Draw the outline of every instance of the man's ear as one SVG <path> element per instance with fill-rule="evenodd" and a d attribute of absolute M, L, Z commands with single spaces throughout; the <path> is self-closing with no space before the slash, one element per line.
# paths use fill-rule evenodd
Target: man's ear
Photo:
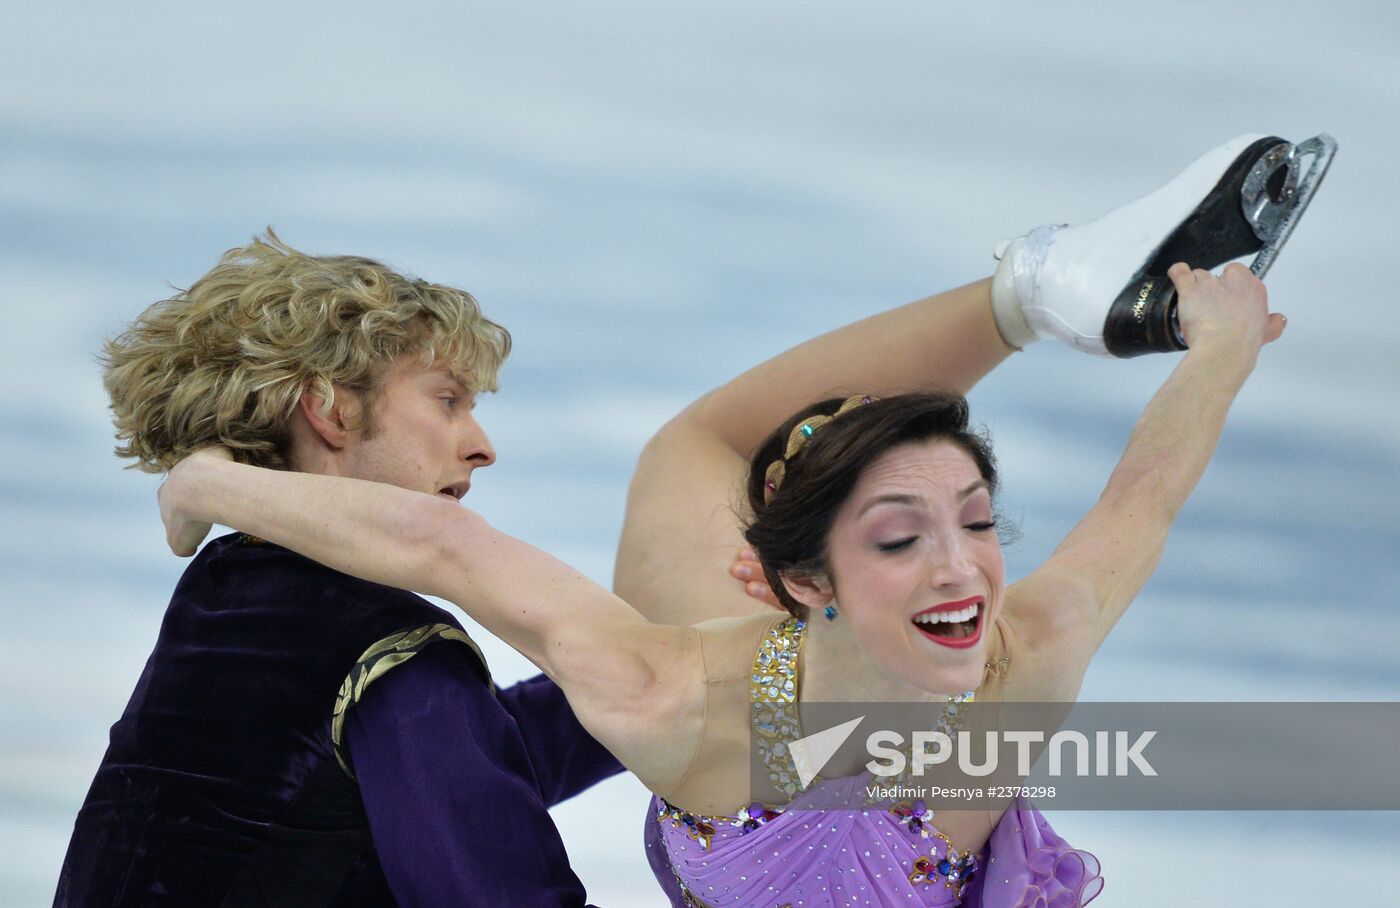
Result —
<path fill-rule="evenodd" d="M 780 578 L 787 592 L 800 603 L 815 611 L 820 611 L 834 600 L 834 591 L 826 576 L 789 573 L 780 573 Z"/>
<path fill-rule="evenodd" d="M 331 398 L 329 408 L 322 391 L 311 385 L 304 389 L 298 401 L 299 410 L 313 430 L 328 447 L 339 450 L 344 447 L 350 434 L 358 425 L 361 403 L 358 394 L 343 387 L 329 386 Z"/>

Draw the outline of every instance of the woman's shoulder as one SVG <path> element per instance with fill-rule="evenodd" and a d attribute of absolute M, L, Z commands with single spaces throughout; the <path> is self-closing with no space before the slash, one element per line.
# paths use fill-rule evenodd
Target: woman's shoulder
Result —
<path fill-rule="evenodd" d="M 752 674 L 755 658 L 760 644 L 768 633 L 790 617 L 785 613 L 769 610 L 744 616 L 712 619 L 696 625 L 704 658 L 707 684 L 718 685 L 741 683 L 746 686 Z"/>
<path fill-rule="evenodd" d="M 657 792 L 670 802 L 700 813 L 719 815 L 731 813 L 749 800 L 749 691 L 757 652 L 765 636 L 789 616 L 771 611 L 746 616 L 714 619 L 694 626 L 700 638 L 706 676 L 704 718 L 698 744 L 688 768 L 676 784 Z"/>
<path fill-rule="evenodd" d="M 978 693 L 979 699 L 1015 701 L 1073 701 L 1077 698 L 1089 657 L 1097 646 L 1093 641 L 1094 627 L 1079 596 L 1064 593 L 1074 583 L 1055 576 L 1056 572 L 1038 571 L 1030 577 L 1011 586 L 1007 592 L 1005 610 L 995 619 L 987 650 L 987 670 Z"/>

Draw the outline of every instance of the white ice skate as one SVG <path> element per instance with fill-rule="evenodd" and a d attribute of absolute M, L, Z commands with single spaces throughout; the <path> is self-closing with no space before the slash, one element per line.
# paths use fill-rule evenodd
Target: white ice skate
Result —
<path fill-rule="evenodd" d="M 995 255 L 1000 261 L 993 283 L 993 306 L 1001 332 L 1009 344 L 1020 348 L 1038 338 L 1057 338 L 1083 351 L 1124 357 L 1186 349 L 1177 324 L 1175 293 L 1165 271 L 1178 260 L 1204 270 L 1255 253 L 1251 269 L 1262 278 L 1289 237 L 1322 181 L 1338 145 L 1329 135 L 1322 134 L 1295 145 L 1275 136 L 1242 136 L 1203 155 L 1168 184 L 1089 223 L 1041 227 L 1020 238 L 1000 244 Z"/>

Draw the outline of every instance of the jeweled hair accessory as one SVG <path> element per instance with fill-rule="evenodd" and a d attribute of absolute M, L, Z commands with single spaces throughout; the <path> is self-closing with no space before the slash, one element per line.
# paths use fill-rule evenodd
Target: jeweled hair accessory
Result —
<path fill-rule="evenodd" d="M 847 398 L 832 415 L 815 415 L 804 420 L 792 429 L 785 447 L 783 458 L 774 461 L 765 471 L 764 498 L 765 504 L 769 504 L 785 479 L 787 463 L 801 452 L 816 433 L 820 429 L 854 408 L 873 402 L 879 398 L 868 395 L 856 395 Z"/>

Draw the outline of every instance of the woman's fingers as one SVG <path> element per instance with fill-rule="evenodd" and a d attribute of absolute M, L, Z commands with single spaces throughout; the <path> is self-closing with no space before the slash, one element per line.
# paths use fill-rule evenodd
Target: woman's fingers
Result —
<path fill-rule="evenodd" d="M 775 608 L 782 609 L 784 608 L 778 600 L 769 586 L 766 582 L 751 582 L 746 585 L 746 593 L 751 597 L 767 604 Z"/>
<path fill-rule="evenodd" d="M 1190 267 L 1185 262 L 1178 262 L 1169 268 L 1167 274 L 1179 291 L 1184 289 L 1184 285 L 1188 286 L 1195 283 L 1197 277 Z"/>
<path fill-rule="evenodd" d="M 1282 315 L 1269 313 L 1267 288 L 1252 271 L 1240 263 L 1229 263 L 1217 276 L 1203 269 L 1192 269 L 1183 263 L 1176 263 L 1168 270 L 1177 290 L 1179 319 L 1184 338 L 1192 348 L 1207 341 L 1230 343 L 1241 342 L 1257 351 L 1258 346 L 1278 340 L 1287 322 Z"/>
<path fill-rule="evenodd" d="M 761 563 L 752 547 L 743 547 L 737 552 L 735 561 L 730 568 L 731 575 L 743 582 L 746 594 L 773 607 L 783 608 L 765 579 Z"/>

